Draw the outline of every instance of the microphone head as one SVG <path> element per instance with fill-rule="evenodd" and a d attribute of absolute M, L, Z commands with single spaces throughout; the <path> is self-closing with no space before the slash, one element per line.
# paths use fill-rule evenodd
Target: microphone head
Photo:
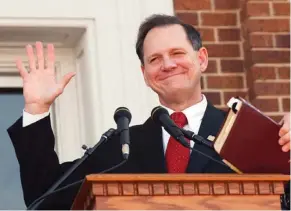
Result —
<path fill-rule="evenodd" d="M 159 123 L 160 123 L 160 117 L 163 113 L 164 114 L 169 116 L 169 112 L 164 108 L 160 106 L 158 106 L 154 108 L 151 113 L 151 118 L 152 118 L 154 122 Z"/>
<path fill-rule="evenodd" d="M 129 124 L 130 122 L 132 117 L 130 112 L 128 108 L 124 107 L 120 107 L 116 109 L 114 113 L 114 119 L 117 124 L 118 119 L 121 117 L 125 117 L 129 120 Z"/>

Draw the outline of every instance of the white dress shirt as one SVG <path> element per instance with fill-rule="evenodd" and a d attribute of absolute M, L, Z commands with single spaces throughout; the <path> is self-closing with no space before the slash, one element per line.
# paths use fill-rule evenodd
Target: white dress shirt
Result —
<path fill-rule="evenodd" d="M 207 106 L 207 102 L 206 98 L 203 94 L 202 96 L 202 100 L 198 103 L 182 111 L 185 115 L 187 119 L 188 123 L 188 124 L 184 126 L 184 129 L 190 130 L 196 134 L 198 133 L 201 123 L 203 117 Z M 48 116 L 50 112 L 49 111 L 42 114 L 33 115 L 28 113 L 23 110 L 23 127 L 25 127 L 38 121 Z M 165 130 L 166 129 L 162 128 L 162 135 L 163 139 L 164 153 L 166 152 L 167 147 L 170 136 Z M 163 107 L 168 110 L 169 114 L 171 115 L 174 111 L 164 106 Z M 195 142 L 191 141 L 190 143 L 191 147 L 193 147 Z"/>
<path fill-rule="evenodd" d="M 187 130 L 189 130 L 195 133 L 196 134 L 198 134 L 199 129 L 201 125 L 202 119 L 204 115 L 207 105 L 207 101 L 205 96 L 203 95 L 202 94 L 203 99 L 198 103 L 193 105 L 182 111 L 182 113 L 184 113 L 187 119 L 188 123 L 183 128 Z M 170 136 L 167 131 L 163 128 L 162 129 L 164 152 L 165 154 Z M 164 106 L 163 107 L 168 110 L 168 111 L 170 115 L 175 112 L 174 111 Z M 192 141 L 190 141 L 190 146 L 192 147 L 194 146 L 194 142 Z"/>
<path fill-rule="evenodd" d="M 38 121 L 48 116 L 50 112 L 49 111 L 42 114 L 35 114 L 35 115 L 28 113 L 23 110 L 23 127 L 25 127 Z"/>

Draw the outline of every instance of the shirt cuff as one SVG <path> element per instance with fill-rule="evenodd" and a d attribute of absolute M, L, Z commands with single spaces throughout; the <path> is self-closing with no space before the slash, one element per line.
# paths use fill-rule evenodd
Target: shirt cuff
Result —
<path fill-rule="evenodd" d="M 35 114 L 35 115 L 28 113 L 23 110 L 23 127 L 29 126 L 30 125 L 48 116 L 50 112 L 49 111 L 41 114 Z"/>

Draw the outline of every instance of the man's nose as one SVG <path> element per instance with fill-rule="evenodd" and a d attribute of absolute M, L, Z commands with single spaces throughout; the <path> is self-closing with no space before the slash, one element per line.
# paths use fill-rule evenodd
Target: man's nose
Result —
<path fill-rule="evenodd" d="M 166 71 L 170 71 L 177 67 L 177 65 L 175 61 L 170 58 L 165 58 L 163 59 L 162 70 Z"/>

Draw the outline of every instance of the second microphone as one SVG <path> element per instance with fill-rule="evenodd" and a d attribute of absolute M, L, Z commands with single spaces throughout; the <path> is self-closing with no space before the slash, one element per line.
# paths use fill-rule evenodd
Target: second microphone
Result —
<path fill-rule="evenodd" d="M 130 147 L 130 142 L 129 125 L 132 117 L 130 111 L 125 107 L 120 107 L 118 108 L 117 108 L 114 114 L 114 119 L 117 125 L 117 131 L 115 131 L 119 134 L 120 138 L 120 142 L 122 146 L 122 150 L 123 158 L 127 160 L 129 156 L 130 150 L 129 145 Z"/>

